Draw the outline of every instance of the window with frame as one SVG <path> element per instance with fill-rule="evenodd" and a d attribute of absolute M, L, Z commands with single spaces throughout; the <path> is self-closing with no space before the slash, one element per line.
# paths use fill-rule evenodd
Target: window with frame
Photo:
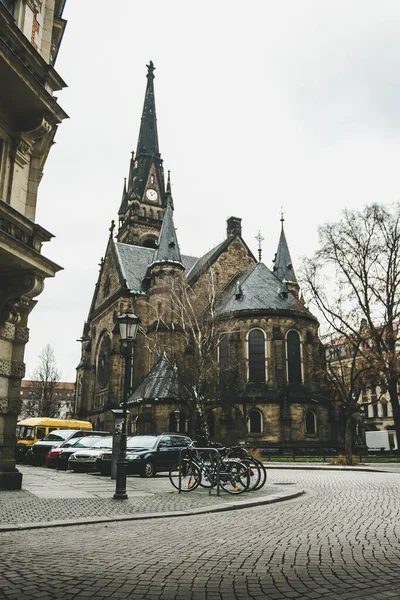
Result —
<path fill-rule="evenodd" d="M 316 417 L 313 411 L 307 411 L 306 415 L 305 416 L 305 428 L 306 434 L 311 435 L 313 435 L 317 433 L 316 424 Z"/>
<path fill-rule="evenodd" d="M 286 341 L 287 351 L 287 363 L 288 383 L 302 383 L 301 354 L 301 349 L 300 336 L 298 332 L 294 330 L 288 332 Z"/>
<path fill-rule="evenodd" d="M 265 353 L 265 336 L 264 332 L 258 329 L 254 329 L 249 332 L 248 339 L 248 379 L 250 383 L 265 383 L 266 376 Z"/>
<path fill-rule="evenodd" d="M 249 412 L 249 433 L 252 434 L 259 434 L 263 432 L 263 419 L 261 411 L 257 410 L 258 409 L 254 409 Z"/>
<path fill-rule="evenodd" d="M 384 418 L 388 417 L 388 407 L 387 402 L 383 402 L 381 403 L 382 409 L 382 417 Z"/>
<path fill-rule="evenodd" d="M 226 382 L 229 369 L 230 352 L 230 348 L 229 339 L 228 335 L 225 334 L 220 336 L 219 340 L 218 349 L 219 371 L 219 380 L 221 384 Z"/>

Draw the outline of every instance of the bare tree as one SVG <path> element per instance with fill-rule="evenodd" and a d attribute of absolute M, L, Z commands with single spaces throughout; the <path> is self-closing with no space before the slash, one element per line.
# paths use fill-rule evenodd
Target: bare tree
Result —
<path fill-rule="evenodd" d="M 398 385 L 400 375 L 397 339 L 399 327 L 400 289 L 400 205 L 388 206 L 374 204 L 361 211 L 344 211 L 341 220 L 337 223 L 323 225 L 319 230 L 320 247 L 313 257 L 305 261 L 303 272 L 306 290 L 311 300 L 323 318 L 325 328 L 331 336 L 341 339 L 352 356 L 348 358 L 354 366 L 347 374 L 347 398 L 352 397 L 354 405 L 357 394 L 354 389 L 355 381 L 353 377 L 358 371 L 357 384 L 368 375 L 390 397 L 397 436 L 400 441 L 400 415 Z M 326 372 L 333 372 L 328 360 Z"/>
<path fill-rule="evenodd" d="M 194 422 L 196 418 L 200 420 L 200 426 L 207 437 L 209 436 L 208 415 L 212 409 L 224 404 L 226 397 L 218 388 L 219 376 L 218 353 L 218 344 L 221 336 L 222 328 L 216 313 L 217 294 L 214 274 L 211 268 L 193 288 L 188 284 L 183 273 L 170 278 L 164 285 L 164 302 L 158 305 L 156 317 L 157 326 L 155 335 L 148 336 L 148 349 L 159 355 L 163 354 L 175 368 L 180 394 L 187 400 L 191 416 L 193 434 L 195 427 Z M 175 338 L 172 353 L 165 352 L 165 331 Z"/>
<path fill-rule="evenodd" d="M 39 362 L 31 377 L 32 383 L 31 388 L 32 394 L 26 404 L 25 409 L 27 416 L 38 416 L 57 417 L 59 413 L 58 403 L 58 399 L 56 395 L 56 390 L 61 377 L 61 373 L 57 367 L 55 356 L 52 347 L 48 344 L 41 352 L 39 356 Z"/>

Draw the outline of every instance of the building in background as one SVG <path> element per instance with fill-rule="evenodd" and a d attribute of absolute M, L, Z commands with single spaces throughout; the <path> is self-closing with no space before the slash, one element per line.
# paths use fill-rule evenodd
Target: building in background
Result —
<path fill-rule="evenodd" d="M 28 317 L 36 302 L 35 298 L 42 292 L 45 278 L 54 276 L 61 268 L 42 254 L 42 245 L 54 236 L 35 222 L 38 189 L 46 160 L 59 124 L 67 116 L 58 103 L 54 94 L 66 86 L 54 67 L 66 23 L 62 16 L 65 0 L 0 0 L 0 271 L 0 471 L 0 489 L 17 489 L 21 487 L 22 476 L 15 467 L 14 453 L 16 424 L 21 405 L 20 383 L 25 374 L 24 351 L 29 336 Z"/>
<path fill-rule="evenodd" d="M 40 382 L 29 380 L 22 380 L 21 383 L 20 397 L 22 401 L 20 414 L 17 421 L 30 417 L 48 416 L 52 418 L 65 419 L 69 419 L 73 417 L 75 412 L 75 382 L 65 382 L 59 381 L 54 384 L 54 389 L 51 390 L 51 399 L 50 403 L 52 415 L 45 415 L 41 414 L 40 409 L 43 393 L 41 390 Z"/>
<path fill-rule="evenodd" d="M 165 431 L 196 432 L 196 418 L 189 400 L 182 388 L 183 379 L 193 366 L 196 352 L 185 339 L 185 334 L 194 322 L 180 322 L 180 314 L 194 307 L 179 305 L 186 293 L 196 305 L 197 317 L 204 322 L 204 314 L 209 313 L 215 317 L 212 334 L 215 340 L 200 376 L 208 369 L 211 374 L 207 381 L 208 407 L 214 406 L 205 417 L 211 437 L 228 441 L 249 438 L 257 444 L 288 448 L 333 446 L 336 440 L 335 415 L 329 400 L 321 391 L 312 374 L 313 365 L 322 348 L 318 335 L 318 321 L 304 305 L 291 259 L 282 221 L 279 241 L 272 271 L 261 260 L 261 247 L 257 261 L 242 237 L 241 218 L 228 218 L 225 238 L 202 257 L 181 255 L 174 223 L 174 204 L 169 174 L 165 182 L 163 163 L 159 148 L 154 90 L 154 64 L 148 65 L 146 90 L 136 153 L 132 153 L 128 177 L 125 181 L 119 211 L 119 229 L 112 224 L 107 247 L 82 337 L 81 360 L 77 369 L 77 410 L 80 417 L 90 419 L 94 428 L 112 431 L 114 424 L 113 410 L 119 406 L 124 393 L 124 362 L 121 356 L 117 318 L 129 305 L 140 319 L 141 330 L 136 341 L 133 362 L 132 394 L 129 398 L 129 431 L 141 433 L 158 433 Z M 265 227 L 272 230 L 266 210 Z M 213 307 L 209 310 L 211 296 Z"/>

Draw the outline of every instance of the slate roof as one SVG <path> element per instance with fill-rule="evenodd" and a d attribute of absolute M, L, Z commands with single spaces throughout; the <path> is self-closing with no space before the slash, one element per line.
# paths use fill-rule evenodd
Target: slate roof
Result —
<path fill-rule="evenodd" d="M 226 238 L 225 240 L 213 248 L 201 257 L 196 260 L 191 269 L 187 272 L 186 277 L 189 284 L 193 283 L 198 277 L 207 267 L 208 265 L 212 264 L 222 251 L 228 246 L 232 239 L 233 238 Z"/>
<path fill-rule="evenodd" d="M 274 264 L 273 271 L 277 278 L 281 281 L 285 280 L 292 283 L 297 283 L 297 281 L 292 262 L 282 223 L 282 228 L 279 241 L 278 246 L 277 252 L 274 260 Z"/>
<path fill-rule="evenodd" d="M 231 313 L 259 311 L 270 312 L 280 312 L 295 311 L 315 320 L 315 318 L 308 310 L 301 301 L 296 298 L 290 291 L 285 298 L 281 295 L 282 285 L 275 275 L 262 263 L 257 263 L 254 267 L 237 275 L 224 291 L 217 303 L 216 310 L 218 316 Z M 236 299 L 236 295 L 241 296 Z M 236 293 L 240 290 L 240 294 Z"/>
<path fill-rule="evenodd" d="M 149 248 L 127 244 L 119 242 L 114 242 L 115 251 L 122 278 L 125 279 L 127 287 L 132 291 L 142 293 L 144 292 L 143 281 L 146 275 L 149 266 L 153 262 L 156 250 Z M 181 259 L 185 269 L 189 270 L 197 260 L 197 257 L 182 256 Z"/>
<path fill-rule="evenodd" d="M 162 356 L 156 364 L 128 399 L 128 403 L 136 403 L 142 400 L 152 400 L 177 399 L 180 397 L 177 376 L 175 370 L 165 358 Z"/>

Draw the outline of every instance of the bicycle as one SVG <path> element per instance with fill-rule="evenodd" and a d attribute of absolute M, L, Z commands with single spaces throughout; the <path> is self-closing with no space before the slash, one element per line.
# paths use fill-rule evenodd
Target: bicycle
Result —
<path fill-rule="evenodd" d="M 250 479 L 247 467 L 237 460 L 223 460 L 218 452 L 217 458 L 217 463 L 213 460 L 206 462 L 205 457 L 200 456 L 193 442 L 187 449 L 188 456 L 182 456 L 181 461 L 172 466 L 169 472 L 169 478 L 172 484 L 175 488 L 184 492 L 188 492 L 196 489 L 200 484 L 204 487 L 215 487 L 218 482 L 218 476 L 221 488 L 228 493 L 233 494 L 240 494 L 247 490 L 250 482 Z M 180 488 L 179 483 L 179 470 L 180 472 Z"/>
<path fill-rule="evenodd" d="M 245 445 L 241 444 L 227 449 L 227 456 L 230 458 L 238 458 L 242 462 L 247 465 L 250 472 L 257 471 L 259 476 L 255 476 L 251 479 L 254 483 L 253 487 L 249 486 L 249 490 L 256 491 L 262 489 L 266 483 L 267 477 L 267 472 L 262 462 L 250 455 Z"/>

